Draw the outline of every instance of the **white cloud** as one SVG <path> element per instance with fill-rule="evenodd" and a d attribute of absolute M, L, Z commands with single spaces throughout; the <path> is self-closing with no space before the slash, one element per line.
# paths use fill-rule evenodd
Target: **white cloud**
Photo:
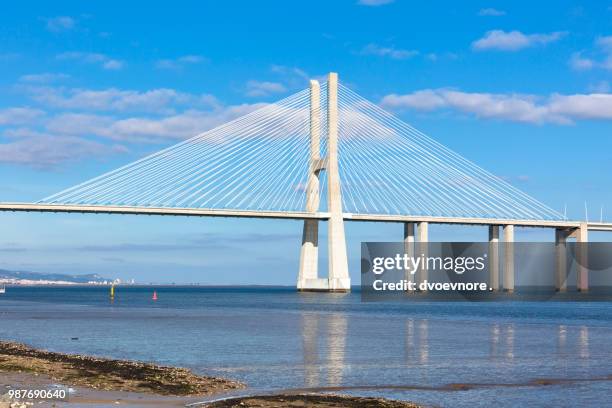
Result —
<path fill-rule="evenodd" d="M 70 76 L 66 74 L 60 73 L 42 73 L 40 74 L 34 74 L 22 75 L 18 80 L 22 82 L 37 83 L 48 83 L 58 81 L 69 78 Z"/>
<path fill-rule="evenodd" d="M 589 119 L 612 120 L 612 94 L 587 94 L 565 95 L 554 94 L 550 99 L 548 104 L 551 111 L 562 115 L 572 119 Z"/>
<path fill-rule="evenodd" d="M 118 145 L 108 145 L 78 137 L 68 136 L 59 136 L 40 133 L 40 134 L 7 143 L 0 143 L 0 162 L 14 164 L 27 165 L 36 168 L 44 168 L 53 167 L 61 163 L 77 161 L 87 157 L 98 157 L 120 152 L 124 152 L 127 150 L 124 146 Z"/>
<path fill-rule="evenodd" d="M 120 61 L 112 59 L 105 61 L 102 65 L 103 68 L 107 70 L 119 70 L 123 68 L 124 63 L 121 61 Z"/>
<path fill-rule="evenodd" d="M 601 36 L 603 37 L 599 37 L 596 41 L 596 45 L 609 51 L 612 51 L 612 36 Z"/>
<path fill-rule="evenodd" d="M 155 67 L 159 69 L 179 69 L 189 64 L 197 64 L 206 61 L 205 57 L 198 55 L 187 55 L 174 59 L 163 59 L 159 60 L 155 63 Z"/>
<path fill-rule="evenodd" d="M 436 62 L 444 59 L 445 60 L 455 60 L 459 58 L 457 54 L 449 52 L 445 52 L 447 53 L 436 54 L 438 53 L 430 53 L 425 55 L 426 59 L 432 62 Z"/>
<path fill-rule="evenodd" d="M 0 162 L 27 165 L 35 167 L 53 167 L 65 162 L 120 153 L 126 150 L 123 144 L 166 143 L 170 141 L 189 138 L 242 116 L 266 105 L 262 104 L 248 104 L 224 106 L 211 95 L 196 95 L 183 93 L 170 89 L 156 89 L 148 91 L 121 90 L 115 88 L 100 90 L 75 89 L 22 85 L 34 100 L 60 111 L 56 113 L 30 108 L 12 108 L 0 110 L 0 124 L 5 128 L 0 131 Z M 141 112 L 147 115 L 131 115 L 130 112 Z M 187 110 L 176 113 L 181 107 Z"/>
<path fill-rule="evenodd" d="M 46 134 L 28 127 L 17 127 L 15 128 L 11 128 L 5 129 L 2 133 L 3 136 L 10 138 L 22 138 L 37 137 Z"/>
<path fill-rule="evenodd" d="M 111 116 L 93 114 L 73 113 L 63 113 L 55 116 L 48 121 L 45 126 L 46 130 L 51 133 L 75 136 L 99 136 L 112 138 L 111 128 L 116 119 Z"/>
<path fill-rule="evenodd" d="M 595 61 L 589 58 L 584 58 L 580 52 L 573 53 L 569 63 L 572 69 L 577 70 L 588 70 L 592 69 L 595 65 Z"/>
<path fill-rule="evenodd" d="M 282 84 L 278 82 L 259 81 L 253 80 L 249 80 L 246 85 L 246 95 L 252 97 L 257 97 L 266 96 L 271 94 L 285 92 L 287 88 Z"/>
<path fill-rule="evenodd" d="M 68 113 L 55 116 L 46 123 L 43 132 L 29 127 L 21 127 L 4 130 L 3 136 L 12 139 L 7 142 L 0 142 L 0 163 L 25 165 L 37 168 L 51 168 L 65 163 L 123 153 L 129 150 L 121 143 L 147 143 L 164 142 L 168 140 L 189 138 L 248 113 L 265 105 L 258 104 L 254 105 L 238 105 L 210 111 L 189 111 L 176 115 L 154 119 L 138 117 L 122 118 L 101 115 Z M 102 138 L 113 141 L 96 140 L 96 138 Z"/>
<path fill-rule="evenodd" d="M 546 123 L 569 124 L 577 120 L 612 120 L 612 95 L 599 93 L 570 95 L 554 94 L 547 97 L 540 97 L 532 95 L 510 94 L 470 93 L 447 89 L 427 89 L 404 95 L 391 94 L 384 97 L 381 102 L 384 107 L 395 109 L 411 109 L 423 111 L 431 111 L 445 109 L 450 109 L 484 118 L 496 119 L 530 123 Z"/>
<path fill-rule="evenodd" d="M 402 95 L 394 94 L 387 95 L 382 99 L 381 104 L 386 107 L 394 109 L 401 108 L 407 108 L 428 111 L 434 110 L 446 106 L 446 101 L 439 93 L 431 89 L 430 89 L 413 92 L 415 93 Z"/>
<path fill-rule="evenodd" d="M 589 53 L 593 57 L 583 57 L 584 52 L 577 52 L 573 54 L 569 62 L 570 67 L 576 70 L 590 70 L 596 68 L 600 68 L 608 70 L 612 70 L 612 36 L 603 36 L 596 39 L 595 43 L 596 49 Z"/>
<path fill-rule="evenodd" d="M 361 50 L 361 54 L 366 55 L 375 55 L 385 57 L 389 57 L 393 59 L 407 59 L 415 56 L 419 54 L 419 51 L 413 50 L 397 49 L 393 47 L 385 47 L 374 44 L 369 44 Z"/>
<path fill-rule="evenodd" d="M 208 94 L 196 95 L 184 93 L 171 89 L 163 88 L 147 91 L 123 90 L 112 88 L 101 90 L 79 89 L 70 89 L 50 87 L 30 87 L 28 91 L 34 100 L 47 106 L 68 109 L 127 112 L 132 111 L 137 112 L 174 113 L 176 106 L 205 107 L 215 107 L 220 104 L 215 97 Z"/>
<path fill-rule="evenodd" d="M 280 74 L 286 76 L 292 76 L 300 78 L 304 80 L 309 80 L 309 75 L 305 71 L 297 67 L 292 67 L 281 65 L 272 65 L 270 69 L 273 73 Z"/>
<path fill-rule="evenodd" d="M 382 105 L 393 108 L 411 108 L 419 110 L 433 110 L 445 108 L 455 109 L 467 113 L 472 113 L 479 117 L 503 119 L 525 122 L 541 122 L 545 112 L 535 104 L 534 98 L 527 96 L 480 93 L 468 93 L 445 89 L 441 90 L 424 90 L 408 95 L 389 95 L 383 98 Z"/>
<path fill-rule="evenodd" d="M 70 135 L 85 135 L 96 136 L 133 143 L 155 143 L 165 139 L 182 139 L 189 138 L 246 114 L 265 105 L 261 104 L 244 104 L 215 109 L 210 111 L 190 110 L 174 115 L 158 118 L 139 117 L 119 118 L 102 115 L 69 113 L 56 116 L 47 123 L 46 127 L 49 132 Z"/>
<path fill-rule="evenodd" d="M 270 70 L 277 78 L 276 82 L 282 83 L 287 90 L 296 89 L 303 89 L 307 87 L 309 79 L 317 79 L 322 80 L 323 76 L 312 75 L 299 67 L 280 65 L 271 65 Z"/>
<path fill-rule="evenodd" d="M 37 109 L 27 108 L 9 108 L 0 110 L 0 125 L 13 125 L 26 124 L 34 121 L 42 116 L 44 116 L 45 112 L 41 110 Z"/>
<path fill-rule="evenodd" d="M 505 11 L 493 8 L 484 8 L 479 11 L 478 15 L 481 16 L 500 16 L 507 15 Z"/>
<path fill-rule="evenodd" d="M 94 64 L 98 65 L 107 70 L 119 70 L 123 68 L 125 64 L 124 62 L 110 57 L 104 54 L 98 53 L 72 52 L 67 52 L 56 55 L 56 58 L 60 60 L 75 60 L 83 63 Z"/>
<path fill-rule="evenodd" d="M 46 28 L 50 31 L 55 32 L 68 31 L 73 29 L 76 25 L 76 20 L 68 16 L 59 16 L 55 17 L 46 19 Z"/>
<path fill-rule="evenodd" d="M 519 31 L 514 31 L 506 32 L 502 30 L 493 30 L 487 32 L 484 37 L 472 43 L 472 48 L 479 51 L 488 50 L 511 51 L 517 51 L 523 49 L 547 44 L 558 40 L 565 36 L 566 32 L 554 32 L 546 34 L 541 33 L 531 34 L 525 34 Z"/>
<path fill-rule="evenodd" d="M 357 4 L 365 6 L 371 6 L 375 7 L 393 3 L 395 1 L 393 0 L 358 0 Z"/>

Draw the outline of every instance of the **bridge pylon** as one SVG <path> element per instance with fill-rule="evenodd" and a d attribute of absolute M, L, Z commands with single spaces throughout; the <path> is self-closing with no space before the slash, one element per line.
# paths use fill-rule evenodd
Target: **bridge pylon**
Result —
<path fill-rule="evenodd" d="M 327 147 L 327 157 L 321 160 L 320 153 L 320 87 L 318 81 L 310 81 L 310 131 L 311 135 L 309 175 L 306 190 L 306 212 L 318 212 L 320 203 L 319 190 L 319 175 L 324 168 L 327 173 L 327 203 L 330 216 L 328 223 L 328 279 L 318 277 L 318 220 L 312 219 L 304 221 L 298 280 L 297 287 L 299 291 L 350 291 L 350 282 L 342 206 L 341 190 L 338 160 L 338 75 L 331 72 L 328 76 L 327 99 Z"/>

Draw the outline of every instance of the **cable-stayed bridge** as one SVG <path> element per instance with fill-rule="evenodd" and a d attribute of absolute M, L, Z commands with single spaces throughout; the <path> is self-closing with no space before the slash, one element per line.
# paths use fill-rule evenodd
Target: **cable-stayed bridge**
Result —
<path fill-rule="evenodd" d="M 33 203 L 0 203 L 0 211 L 30 211 L 267 218 L 304 220 L 298 287 L 302 290 L 349 290 L 350 286 L 344 229 L 344 221 L 400 222 L 405 224 L 404 235 L 407 251 L 413 251 L 417 242 L 427 242 L 429 223 L 489 225 L 489 241 L 496 247 L 503 227 L 503 243 L 513 243 L 515 226 L 555 228 L 558 248 L 564 248 L 568 237 L 585 243 L 589 230 L 612 231 L 612 224 L 569 221 L 561 214 L 488 172 L 340 84 L 335 73 L 331 73 L 324 85 L 312 80 L 309 88 L 237 119 L 122 167 Z M 329 257 L 328 278 L 318 278 L 318 230 L 320 221 L 327 221 Z M 514 267 L 509 244 L 505 250 L 503 289 L 514 290 Z M 496 249 L 490 261 L 493 287 L 499 288 L 499 256 Z M 578 290 L 588 290 L 588 277 L 585 269 L 578 271 Z M 558 288 L 564 290 L 563 267 L 559 267 Z"/>

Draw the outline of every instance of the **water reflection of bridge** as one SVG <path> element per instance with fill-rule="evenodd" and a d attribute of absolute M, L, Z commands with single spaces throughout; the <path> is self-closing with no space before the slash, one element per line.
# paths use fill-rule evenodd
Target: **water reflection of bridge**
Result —
<path fill-rule="evenodd" d="M 539 338 L 528 339 L 518 337 L 525 326 L 515 322 L 477 322 L 472 324 L 479 327 L 470 338 L 445 338 L 437 325 L 441 322 L 425 318 L 393 319 L 394 323 L 387 329 L 395 335 L 393 343 L 376 343 L 376 337 L 369 332 L 366 337 L 372 340 L 370 347 L 364 348 L 364 344 L 351 346 L 349 340 L 361 334 L 350 332 L 350 320 L 346 314 L 340 312 L 332 313 L 307 312 L 302 314 L 302 337 L 304 388 L 348 387 L 359 386 L 375 388 L 393 385 L 402 386 L 442 386 L 436 369 L 448 366 L 452 362 L 446 362 L 443 353 L 448 351 L 450 345 L 454 346 L 454 358 L 466 361 L 466 365 L 454 368 L 456 375 L 452 381 L 461 382 L 460 377 L 468 370 L 472 359 L 483 360 L 490 366 L 503 371 L 515 369 L 513 365 L 517 359 L 524 360 L 531 352 L 517 341 L 540 341 Z M 546 324 L 541 327 L 552 344 L 549 350 L 551 359 L 587 361 L 591 357 L 590 330 L 586 325 Z M 411 370 L 410 384 L 405 384 L 406 378 L 398 378 L 395 383 L 384 382 L 376 385 L 376 378 L 367 377 L 367 383 L 354 384 L 354 373 L 374 368 L 379 372 L 387 367 Z M 384 357 L 376 357 L 381 350 L 385 350 Z M 403 321 L 403 325 L 395 325 L 399 321 Z M 477 355 L 469 354 L 476 351 Z M 468 348 L 464 342 L 469 342 Z"/>
<path fill-rule="evenodd" d="M 347 347 L 347 316 L 341 313 L 335 313 L 323 315 L 316 313 L 302 314 L 302 328 L 305 387 L 332 386 L 338 386 L 342 384 L 345 367 L 345 355 Z"/>

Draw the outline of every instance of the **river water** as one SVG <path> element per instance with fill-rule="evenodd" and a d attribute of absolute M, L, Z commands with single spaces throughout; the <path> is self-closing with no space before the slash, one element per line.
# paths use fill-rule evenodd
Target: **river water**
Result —
<path fill-rule="evenodd" d="M 362 302 L 359 294 L 298 293 L 292 288 L 117 287 L 115 301 L 110 302 L 107 287 L 9 287 L 6 294 L 0 296 L 0 339 L 13 340 L 56 351 L 147 361 L 190 368 L 199 373 L 227 377 L 248 383 L 249 392 L 304 389 L 404 399 L 430 405 L 447 407 L 586 406 L 612 406 L 612 302 Z M 158 301 L 151 300 L 153 289 L 157 289 Z"/>

